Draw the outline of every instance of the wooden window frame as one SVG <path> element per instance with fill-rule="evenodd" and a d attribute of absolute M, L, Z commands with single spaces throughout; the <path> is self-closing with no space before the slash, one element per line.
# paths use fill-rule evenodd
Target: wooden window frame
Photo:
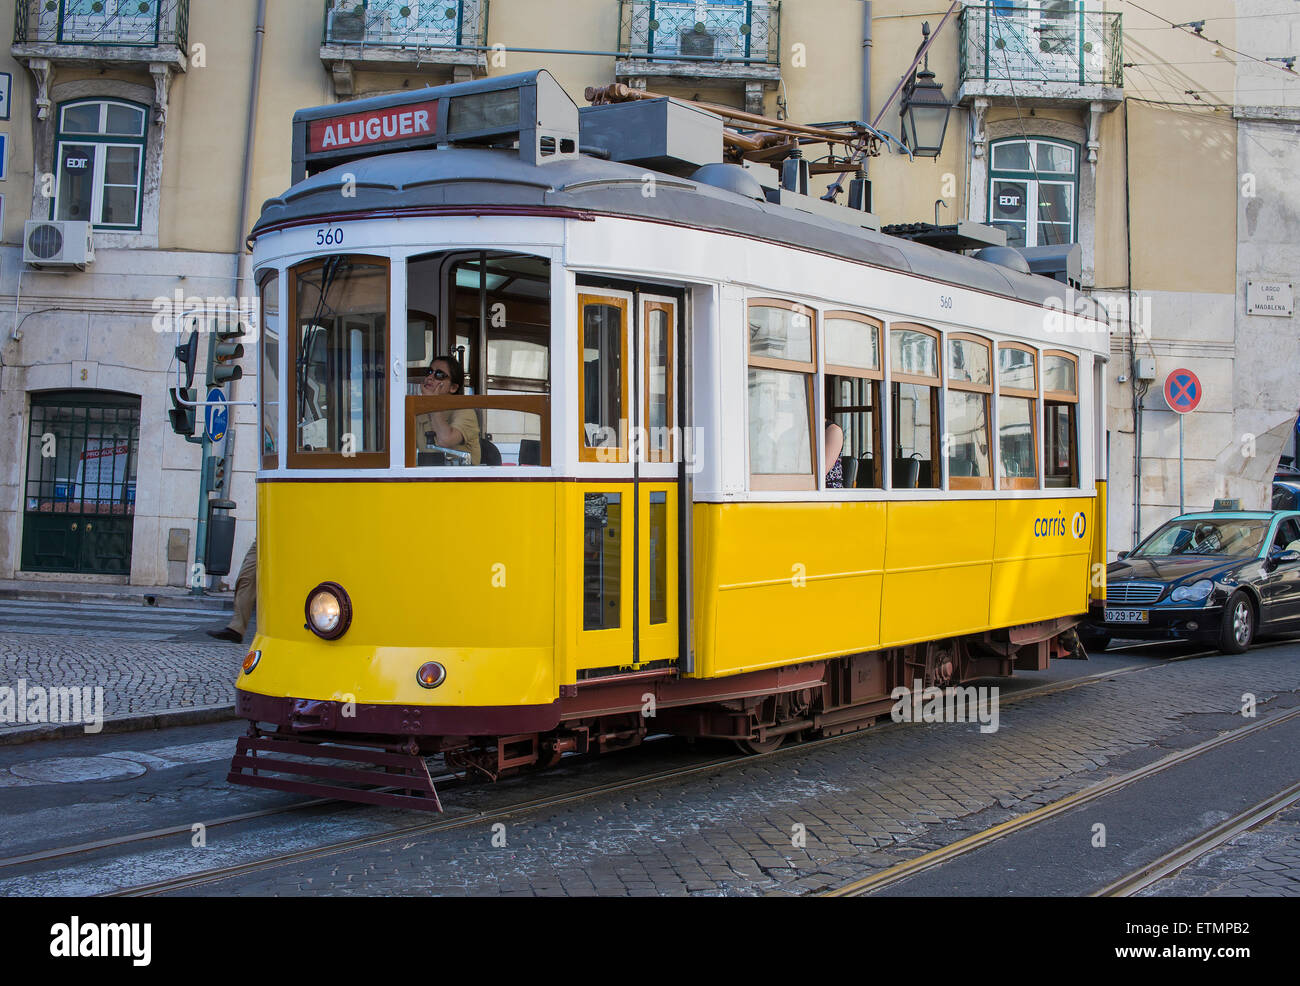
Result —
<path fill-rule="evenodd" d="M 288 318 L 285 323 L 293 332 L 285 332 L 289 345 L 286 367 L 296 368 L 287 375 L 287 411 L 293 412 L 288 431 L 291 440 L 285 450 L 286 467 L 293 469 L 374 469 L 390 467 L 392 440 L 390 424 L 391 385 L 388 367 L 392 349 L 393 328 L 391 304 L 392 270 L 390 257 L 348 253 L 316 256 L 305 260 L 285 270 L 284 274 L 288 279 Z M 386 449 L 376 452 L 359 452 L 349 457 L 339 452 L 299 451 L 297 445 L 297 368 L 301 338 L 298 307 L 298 280 L 303 273 L 321 267 L 336 255 L 358 262 L 383 267 L 385 274 L 385 322 L 386 326 L 383 381 L 385 398 L 380 402 Z M 403 322 L 402 331 L 407 331 Z"/>
<path fill-rule="evenodd" d="M 908 384 L 932 388 L 934 392 L 931 396 L 931 458 L 932 478 L 934 468 L 944 469 L 940 451 L 940 427 L 943 411 L 943 369 L 945 356 L 942 333 L 936 329 L 916 322 L 894 322 L 889 325 L 888 352 L 891 390 L 889 397 L 891 412 L 891 443 L 889 461 L 890 473 L 888 490 L 913 489 L 909 487 L 898 487 L 894 486 L 893 465 L 895 446 L 898 436 L 898 423 L 893 414 L 893 398 L 892 389 L 894 384 Z M 935 340 L 936 372 L 934 376 L 894 372 L 892 351 L 892 340 L 894 331 L 913 331 L 932 336 Z M 942 481 L 927 487 L 917 489 L 943 490 Z"/>
<path fill-rule="evenodd" d="M 852 321 L 873 327 L 876 331 L 877 368 L 871 369 L 841 364 L 826 363 L 823 368 L 822 388 L 824 394 L 830 377 L 846 377 L 870 382 L 874 422 L 872 442 L 872 454 L 879 472 L 880 487 L 863 487 L 884 490 L 883 459 L 882 449 L 883 437 L 883 421 L 882 394 L 884 375 L 884 350 L 887 340 L 887 330 L 883 321 L 856 311 L 842 310 L 829 310 L 821 314 L 821 331 L 824 337 L 827 331 L 827 323 L 832 319 Z M 849 413 L 865 412 L 865 408 L 859 409 L 855 405 L 845 410 Z M 828 401 L 825 409 L 827 418 L 831 419 L 832 407 Z M 823 337 L 822 353 L 828 348 Z M 824 473 L 821 482 L 826 480 Z"/>
<path fill-rule="evenodd" d="M 942 387 L 942 371 L 944 363 L 943 342 L 942 334 L 936 329 L 918 323 L 908 322 L 894 322 L 889 325 L 889 353 L 891 376 L 891 382 L 908 383 L 926 386 Z M 931 376 L 896 372 L 892 364 L 892 338 L 895 331 L 912 331 L 932 336 L 935 340 L 936 362 L 936 374 Z"/>
<path fill-rule="evenodd" d="M 405 399 L 405 464 L 407 468 L 417 468 L 417 448 L 414 422 L 419 415 L 441 410 L 468 408 L 474 410 L 512 410 L 540 416 L 540 461 L 538 466 L 487 466 L 492 469 L 509 468 L 522 468 L 531 469 L 550 466 L 550 395 L 506 395 L 502 394 L 458 395 L 408 395 Z M 424 468 L 446 468 L 442 467 L 419 467 Z"/>
<path fill-rule="evenodd" d="M 807 379 L 806 394 L 808 410 L 811 471 L 807 474 L 755 474 L 752 470 L 752 462 L 748 463 L 750 491 L 818 491 L 825 478 L 817 475 L 818 452 L 819 448 L 815 398 L 817 375 L 819 319 L 815 308 L 779 298 L 757 297 L 746 300 L 745 319 L 747 368 L 766 369 L 803 374 Z M 809 330 L 810 362 L 805 362 L 752 355 L 749 350 L 749 313 L 756 307 L 783 309 L 807 315 L 811 322 Z M 748 381 L 746 387 L 746 454 L 749 459 L 749 424 Z"/>
<path fill-rule="evenodd" d="M 1075 390 L 1073 392 L 1067 391 L 1050 391 L 1046 389 L 1044 376 L 1043 398 L 1058 403 L 1079 403 L 1078 393 L 1079 385 L 1079 361 L 1076 355 L 1065 351 L 1057 350 L 1044 350 L 1041 355 L 1041 359 L 1044 363 L 1050 357 L 1063 358 L 1074 365 Z"/>
<path fill-rule="evenodd" d="M 1032 412 L 1030 416 L 1031 434 L 1030 445 L 1035 456 L 1035 471 L 1033 477 L 999 477 L 999 488 L 1007 490 L 1040 490 L 1039 476 L 1043 462 L 1043 455 L 1040 447 L 1039 410 L 1041 361 L 1039 351 L 1026 344 L 1013 342 L 1003 342 L 998 345 L 999 362 L 997 366 L 999 399 L 1005 397 L 1032 400 Z M 1000 352 L 1004 350 L 1018 350 L 1028 353 L 1033 358 L 1034 390 L 1020 388 L 1003 388 L 1001 382 Z M 999 435 L 999 462 L 1001 459 L 1001 448 Z"/>
<path fill-rule="evenodd" d="M 981 384 L 964 381 L 955 381 L 949 377 L 947 390 L 985 394 L 985 420 L 986 438 L 991 468 L 995 460 L 991 432 L 992 426 L 991 403 L 993 399 L 994 389 L 992 381 L 996 372 L 996 365 L 992 340 L 968 333 L 954 333 L 948 335 L 946 341 L 950 344 L 957 341 L 975 343 L 984 348 L 989 362 L 990 384 Z M 958 490 L 993 490 L 995 478 L 991 475 L 984 477 L 952 476 L 945 457 L 944 468 L 949 471 L 949 489 Z"/>
<path fill-rule="evenodd" d="M 676 413 L 674 364 L 675 360 L 676 334 L 675 303 L 647 299 L 642 301 L 643 369 L 643 391 L 645 407 L 643 415 L 645 463 L 671 463 L 677 460 L 674 442 L 674 433 Z M 651 397 L 651 362 L 649 316 L 652 311 L 663 311 L 667 319 L 665 382 L 667 445 L 664 450 L 651 449 L 648 420 Z"/>
<path fill-rule="evenodd" d="M 258 410 L 258 433 L 260 443 L 264 443 L 267 375 L 265 371 L 266 307 L 263 299 L 269 282 L 275 282 L 277 314 L 279 321 L 279 347 L 282 351 L 286 343 L 285 324 L 279 301 L 281 271 L 275 268 L 268 268 L 258 272 L 256 281 L 259 301 L 258 374 L 259 405 Z M 277 352 L 275 399 L 279 410 L 274 438 L 275 450 L 269 453 L 260 450 L 261 469 L 266 470 L 278 469 L 280 448 L 280 423 L 286 407 L 278 401 L 281 372 L 279 356 Z"/>
<path fill-rule="evenodd" d="M 621 310 L 620 353 L 620 413 L 622 423 L 628 420 L 629 366 L 628 362 L 629 300 L 623 297 L 594 293 L 596 289 L 588 291 L 579 290 L 577 295 L 578 375 L 578 408 L 579 412 L 578 449 L 580 462 L 628 463 L 627 433 L 625 429 L 618 429 L 618 444 L 614 446 L 588 446 L 585 428 L 585 357 L 584 314 L 589 304 L 606 304 Z M 611 459 L 610 451 L 616 451 L 618 457 Z"/>

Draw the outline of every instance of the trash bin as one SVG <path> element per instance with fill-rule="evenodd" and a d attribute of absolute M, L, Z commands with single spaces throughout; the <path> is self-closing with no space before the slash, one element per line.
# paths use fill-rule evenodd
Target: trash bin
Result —
<path fill-rule="evenodd" d="M 222 576 L 230 574 L 235 531 L 235 518 L 229 513 L 237 506 L 234 501 L 217 499 L 209 501 L 209 514 L 207 526 L 205 557 L 205 573 L 211 576 Z"/>

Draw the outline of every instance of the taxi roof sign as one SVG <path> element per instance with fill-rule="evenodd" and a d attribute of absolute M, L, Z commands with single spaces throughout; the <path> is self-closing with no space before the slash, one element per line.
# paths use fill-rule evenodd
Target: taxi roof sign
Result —
<path fill-rule="evenodd" d="M 521 159 L 532 165 L 578 157 L 579 117 L 577 105 L 547 70 L 543 70 L 420 89 L 300 110 L 293 117 L 293 183 L 349 161 L 382 153 L 434 147 L 445 144 L 491 145 L 517 141 Z"/>

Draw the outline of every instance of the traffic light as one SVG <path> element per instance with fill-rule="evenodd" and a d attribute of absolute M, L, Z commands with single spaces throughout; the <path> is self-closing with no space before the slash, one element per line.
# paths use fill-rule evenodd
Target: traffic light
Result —
<path fill-rule="evenodd" d="M 191 332 L 188 340 L 185 344 L 177 346 L 175 350 L 175 355 L 185 372 L 184 388 L 189 388 L 193 386 L 198 348 L 198 332 L 196 330 Z"/>
<path fill-rule="evenodd" d="M 236 362 L 244 356 L 243 344 L 233 341 L 245 335 L 245 325 L 240 321 L 233 325 L 215 330 L 212 346 L 212 364 L 208 382 L 210 386 L 223 386 L 226 382 L 242 379 L 242 369 Z"/>
<path fill-rule="evenodd" d="M 169 388 L 169 393 L 173 406 L 168 412 L 172 429 L 176 434 L 188 437 L 193 437 L 196 427 L 196 407 L 187 405 L 181 402 L 186 401 L 192 403 L 197 401 L 198 393 L 196 388 L 186 388 Z M 193 368 L 191 363 L 190 374 L 192 378 Z"/>

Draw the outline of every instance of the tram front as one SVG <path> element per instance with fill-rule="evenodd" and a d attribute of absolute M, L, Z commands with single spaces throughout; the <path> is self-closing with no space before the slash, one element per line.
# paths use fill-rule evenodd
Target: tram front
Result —
<path fill-rule="evenodd" d="M 564 216 L 473 204 L 508 199 L 510 182 L 473 182 L 504 159 L 493 149 L 412 149 L 445 141 L 447 126 L 471 111 L 478 127 L 510 97 L 526 106 L 545 100 L 555 80 L 534 72 L 521 84 L 478 92 L 474 85 L 446 87 L 440 98 L 389 97 L 299 114 L 294 123 L 298 163 L 307 174 L 284 197 L 268 202 L 253 233 L 255 274 L 263 312 L 260 381 L 261 468 L 258 474 L 258 628 L 237 685 L 237 712 L 254 725 L 235 758 L 231 780 L 287 790 L 328 793 L 321 781 L 389 782 L 400 790 L 364 800 L 436 799 L 421 755 L 468 747 L 471 737 L 542 733 L 558 724 L 555 649 L 558 495 L 551 469 L 552 354 L 562 343 L 553 327 L 552 300 L 563 295 Z M 269 780 L 280 755 L 319 747 L 330 740 L 331 762 L 302 764 L 308 781 Z M 391 146 L 331 168 L 340 138 L 392 131 Z M 411 136 L 420 112 L 429 123 L 427 134 Z M 459 107 L 461 90 L 478 101 Z"/>

